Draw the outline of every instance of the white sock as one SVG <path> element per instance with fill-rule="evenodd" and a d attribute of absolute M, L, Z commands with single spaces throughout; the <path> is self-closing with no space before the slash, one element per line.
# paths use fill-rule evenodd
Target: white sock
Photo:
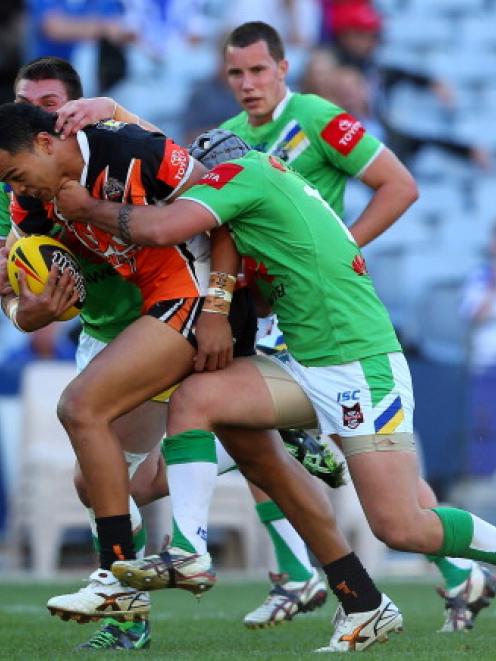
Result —
<path fill-rule="evenodd" d="M 217 474 L 221 475 L 235 468 L 236 468 L 236 463 L 233 458 L 229 455 L 220 441 L 216 436 L 215 438 L 215 446 L 217 458 Z"/>

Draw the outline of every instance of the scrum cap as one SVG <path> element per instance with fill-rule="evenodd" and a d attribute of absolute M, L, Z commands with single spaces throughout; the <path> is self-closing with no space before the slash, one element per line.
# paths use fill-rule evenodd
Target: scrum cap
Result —
<path fill-rule="evenodd" d="M 213 129 L 199 135 L 188 148 L 191 155 L 209 169 L 228 160 L 240 158 L 246 154 L 251 149 L 247 143 L 230 131 L 222 129 Z"/>

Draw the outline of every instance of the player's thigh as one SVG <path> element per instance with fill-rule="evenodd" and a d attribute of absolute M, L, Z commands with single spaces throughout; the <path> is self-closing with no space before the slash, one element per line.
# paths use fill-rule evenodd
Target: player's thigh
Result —
<path fill-rule="evenodd" d="M 418 492 L 418 465 L 416 453 L 412 451 L 381 451 L 355 454 L 346 458 L 350 474 L 363 508 L 369 522 L 374 529 L 380 528 L 397 523 L 402 524 L 409 519 L 419 511 Z"/>
<path fill-rule="evenodd" d="M 121 416 L 112 423 L 112 427 L 119 439 L 120 443 L 124 450 L 136 453 L 149 452 L 160 443 L 165 433 L 167 413 L 167 404 L 150 400 L 139 405 L 129 412 Z"/>
<path fill-rule="evenodd" d="M 170 434 L 178 433 L 202 418 L 215 426 L 242 426 L 254 429 L 269 429 L 281 427 L 302 426 L 300 423 L 311 420 L 314 424 L 315 417 L 309 400 L 289 373 L 280 367 L 277 362 L 262 356 L 252 356 L 245 358 L 237 358 L 225 369 L 216 372 L 199 374 L 188 377 L 172 397 L 169 411 L 168 430 Z"/>
<path fill-rule="evenodd" d="M 88 364 L 86 368 L 70 385 L 62 397 L 68 397 L 73 406 L 81 403 L 96 416 L 102 415 L 105 419 L 112 420 L 129 411 L 168 387 L 178 382 L 192 370 L 195 350 L 190 342 L 182 335 L 165 323 L 151 316 L 143 316 L 128 327 Z"/>

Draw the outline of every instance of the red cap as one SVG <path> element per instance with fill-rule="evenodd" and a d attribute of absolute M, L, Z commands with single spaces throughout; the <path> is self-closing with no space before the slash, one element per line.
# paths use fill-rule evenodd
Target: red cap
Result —
<path fill-rule="evenodd" d="M 382 24 L 381 17 L 371 5 L 366 2 L 343 2 L 333 6 L 332 11 L 332 28 L 335 34 L 349 30 L 355 30 L 375 33 L 380 31 Z"/>

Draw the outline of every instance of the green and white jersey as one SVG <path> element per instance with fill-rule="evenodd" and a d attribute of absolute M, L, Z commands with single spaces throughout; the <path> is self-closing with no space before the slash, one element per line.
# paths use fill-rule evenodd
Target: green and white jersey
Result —
<path fill-rule="evenodd" d="M 359 177 L 383 149 L 383 144 L 365 131 L 358 120 L 341 108 L 318 96 L 288 92 L 285 98 L 275 109 L 272 121 L 260 126 L 251 126 L 245 111 L 223 123 L 220 127 L 230 130 L 241 137 L 256 150 L 276 155 L 290 165 L 318 189 L 321 195 L 339 215 L 343 216 L 345 187 L 348 177 Z"/>
<path fill-rule="evenodd" d="M 201 204 L 213 214 L 219 224 L 229 223 L 237 248 L 241 255 L 253 258 L 260 288 L 276 313 L 289 350 L 296 359 L 305 366 L 321 366 L 346 363 L 374 355 L 401 350 L 387 312 L 376 293 L 357 244 L 338 216 L 307 181 L 272 156 L 251 150 L 244 158 L 220 164 L 204 175 L 200 182 L 180 196 Z"/>
<path fill-rule="evenodd" d="M 10 199 L 9 195 L 6 191 L 6 187 L 5 183 L 0 182 L 0 240 L 5 240 L 9 234 L 11 225 L 9 209 Z"/>

